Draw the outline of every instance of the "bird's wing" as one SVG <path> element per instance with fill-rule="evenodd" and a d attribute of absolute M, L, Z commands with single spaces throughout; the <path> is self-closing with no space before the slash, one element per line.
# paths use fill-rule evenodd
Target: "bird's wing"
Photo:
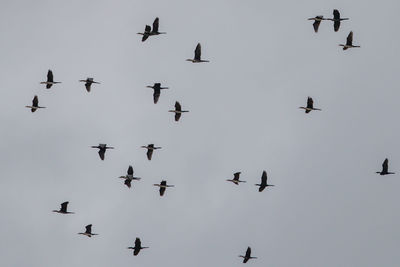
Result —
<path fill-rule="evenodd" d="M 348 36 L 347 38 L 346 45 L 352 46 L 350 45 L 352 45 L 353 37 L 353 32 L 351 31 Z"/>
<path fill-rule="evenodd" d="M 129 179 L 125 179 L 124 184 L 129 188 L 131 188 L 131 181 L 133 180 Z"/>
<path fill-rule="evenodd" d="M 314 31 L 317 33 L 321 22 L 321 20 L 315 20 L 313 24 Z"/>
<path fill-rule="evenodd" d="M 201 47 L 200 43 L 198 43 L 195 50 L 195 54 L 194 59 L 196 60 L 200 60 L 201 58 Z"/>
<path fill-rule="evenodd" d="M 150 34 L 145 33 L 142 38 L 142 42 L 146 41 L 148 39 L 149 35 Z"/>
<path fill-rule="evenodd" d="M 147 25 L 146 24 L 144 33 L 150 33 L 151 31 L 151 26 Z"/>
<path fill-rule="evenodd" d="M 267 184 L 267 175 L 266 171 L 263 171 L 263 173 L 261 179 L 261 184 Z"/>
<path fill-rule="evenodd" d="M 53 74 L 51 70 L 48 70 L 47 78 L 47 82 L 53 82 Z"/>
<path fill-rule="evenodd" d="M 155 105 L 158 101 L 160 96 L 160 90 L 154 90 L 153 97 L 153 101 Z"/>
<path fill-rule="evenodd" d="M 150 160 L 152 159 L 153 149 L 148 149 L 146 154 L 149 161 Z"/>
<path fill-rule="evenodd" d="M 249 246 L 246 251 L 246 253 L 245 257 L 249 258 L 251 255 L 251 249 Z"/>
<path fill-rule="evenodd" d="M 338 10 L 336 9 L 333 10 L 333 15 L 335 20 L 339 20 L 340 18 L 340 14 Z"/>
<path fill-rule="evenodd" d="M 340 20 L 335 20 L 334 23 L 334 30 L 336 33 L 339 29 L 341 24 Z"/>
<path fill-rule="evenodd" d="M 91 83 L 90 82 L 86 82 L 85 85 L 85 89 L 86 87 L 87 92 L 90 92 L 91 88 Z"/>
<path fill-rule="evenodd" d="M 234 174 L 234 180 L 239 180 L 239 175 L 240 177 L 241 172 L 237 172 L 235 173 Z"/>
<path fill-rule="evenodd" d="M 67 212 L 67 207 L 69 202 L 67 200 L 65 203 L 64 201 L 61 205 L 61 207 L 60 211 L 65 212 Z"/>
<path fill-rule="evenodd" d="M 133 167 L 130 165 L 128 168 L 127 174 L 129 175 L 133 175 L 134 171 L 133 172 Z"/>
<path fill-rule="evenodd" d="M 307 108 L 308 108 L 312 109 L 313 107 L 313 99 L 310 97 L 308 97 L 307 102 Z"/>
<path fill-rule="evenodd" d="M 135 247 L 139 247 L 140 249 L 141 245 L 141 241 L 140 238 L 136 238 L 135 241 Z"/>
<path fill-rule="evenodd" d="M 177 111 L 181 111 L 182 110 L 181 107 L 180 103 L 177 101 L 176 100 L 175 107 L 176 112 Z"/>
<path fill-rule="evenodd" d="M 153 33 L 157 33 L 159 28 L 159 19 L 158 17 L 154 20 L 153 25 L 152 33 L 153 31 Z"/>
<path fill-rule="evenodd" d="M 386 158 L 383 163 L 382 166 L 382 171 L 384 172 L 388 172 L 388 159 Z"/>
<path fill-rule="evenodd" d="M 86 232 L 84 233 L 91 233 L 91 230 L 92 224 L 90 224 L 85 227 L 86 228 Z"/>
<path fill-rule="evenodd" d="M 102 161 L 103 159 L 104 161 L 105 154 L 105 150 L 101 149 L 100 149 L 98 153 Z"/>
<path fill-rule="evenodd" d="M 163 196 L 165 192 L 166 188 L 164 187 L 160 187 L 159 192 L 161 197 L 162 196 Z"/>
<path fill-rule="evenodd" d="M 180 117 L 181 117 L 181 113 L 175 113 L 175 121 L 179 121 Z"/>
<path fill-rule="evenodd" d="M 32 104 L 33 107 L 37 107 L 38 105 L 38 97 L 35 95 L 33 99 Z"/>

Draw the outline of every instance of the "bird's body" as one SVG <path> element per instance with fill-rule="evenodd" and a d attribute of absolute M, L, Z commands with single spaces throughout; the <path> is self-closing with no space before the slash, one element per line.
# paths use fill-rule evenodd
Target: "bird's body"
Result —
<path fill-rule="evenodd" d="M 318 108 L 314 108 L 313 103 L 313 99 L 310 97 L 308 97 L 307 102 L 307 106 L 305 107 L 299 107 L 300 109 L 304 109 L 306 114 L 307 113 L 308 113 L 313 110 L 318 110 L 318 111 L 322 110 Z"/>
<path fill-rule="evenodd" d="M 265 170 L 264 170 L 262 174 L 261 180 L 261 184 L 256 184 L 254 185 L 259 186 L 259 192 L 262 192 L 266 187 L 270 186 L 274 186 L 275 185 L 271 185 L 267 183 L 267 174 Z"/>
<path fill-rule="evenodd" d="M 324 17 L 320 15 L 321 16 L 317 16 L 313 18 L 309 18 L 308 20 L 312 20 L 314 21 L 313 26 L 315 33 L 317 33 L 321 22 L 322 21 L 327 19 L 322 18 Z"/>
<path fill-rule="evenodd" d="M 141 246 L 141 242 L 140 238 L 136 238 L 135 242 L 135 246 L 133 247 L 128 247 L 128 249 L 133 249 L 133 255 L 136 256 L 138 255 L 141 249 L 145 249 L 150 247 L 143 247 Z"/>
<path fill-rule="evenodd" d="M 81 82 L 85 82 L 85 87 L 88 93 L 89 92 L 91 91 L 91 86 L 93 83 L 96 84 L 101 84 L 98 82 L 94 81 L 94 79 L 92 78 L 88 78 L 85 80 L 78 80 Z"/>
<path fill-rule="evenodd" d="M 52 211 L 58 213 L 63 214 L 74 214 L 74 212 L 68 212 L 67 209 L 69 203 L 67 200 L 65 203 L 64 201 L 61 205 L 61 206 L 60 210 L 54 210 Z"/>
<path fill-rule="evenodd" d="M 334 9 L 333 12 L 333 18 L 328 18 L 327 20 L 333 21 L 334 23 L 334 31 L 336 32 L 338 31 L 340 27 L 341 21 L 345 20 L 349 20 L 349 18 L 341 18 L 340 16 L 340 12 L 336 9 Z"/>
<path fill-rule="evenodd" d="M 386 158 L 383 163 L 382 166 L 382 171 L 378 172 L 380 171 L 376 172 L 377 173 L 381 175 L 383 175 L 396 174 L 393 172 L 389 172 L 388 169 L 388 159 Z"/>
<path fill-rule="evenodd" d="M 51 70 L 48 70 L 47 79 L 47 81 L 45 82 L 40 82 L 40 84 L 46 84 L 46 88 L 49 89 L 53 86 L 52 85 L 59 83 L 62 83 L 60 82 L 55 82 L 53 76 L 53 74 Z"/>
<path fill-rule="evenodd" d="M 105 144 L 100 144 L 97 146 L 90 146 L 93 148 L 98 148 L 99 150 L 99 152 L 98 152 L 101 159 L 102 160 L 104 160 L 106 150 L 109 149 L 114 149 L 114 147 L 109 147 Z"/>
<path fill-rule="evenodd" d="M 210 62 L 207 60 L 202 60 L 201 57 L 201 45 L 202 44 L 198 43 L 195 49 L 194 56 L 194 58 L 192 59 L 186 59 L 186 61 L 192 61 L 190 62 L 195 63 Z"/>
<path fill-rule="evenodd" d="M 353 45 L 353 32 L 351 31 L 348 35 L 346 40 L 346 44 L 340 44 L 338 45 L 343 47 L 343 50 L 347 50 L 349 48 L 360 48 L 360 46 L 357 46 Z"/>
<path fill-rule="evenodd" d="M 127 174 L 124 176 L 120 176 L 119 178 L 125 179 L 124 183 L 129 189 L 131 186 L 132 179 L 133 180 L 139 180 L 142 178 L 138 177 L 134 177 L 133 175 L 134 173 L 133 168 L 130 164 L 127 171 Z"/>
<path fill-rule="evenodd" d="M 251 249 L 249 246 L 246 251 L 246 252 L 245 256 L 241 255 L 238 256 L 243 258 L 243 263 L 248 263 L 246 262 L 250 259 L 257 259 L 257 257 L 252 257 L 251 254 Z"/>
<path fill-rule="evenodd" d="M 188 112 L 190 111 L 184 110 L 183 111 L 180 104 L 177 100 L 175 103 L 175 110 L 169 110 L 169 112 L 174 112 L 175 114 L 175 121 L 179 121 L 180 118 L 182 113 Z"/>
<path fill-rule="evenodd" d="M 240 181 L 241 182 L 245 183 L 246 181 L 239 180 L 239 179 L 241 172 L 237 172 L 235 174 L 234 172 L 234 177 L 233 179 L 229 179 L 225 180 L 228 181 L 232 182 L 237 185 L 239 185 Z"/>
<path fill-rule="evenodd" d="M 153 97 L 154 104 L 156 104 L 158 102 L 161 92 L 161 90 L 166 89 L 170 89 L 167 87 L 161 87 L 161 83 L 154 83 L 154 85 L 152 86 L 147 86 L 147 88 L 152 88 L 154 90 Z"/>
<path fill-rule="evenodd" d="M 160 184 L 155 184 L 153 185 L 159 187 L 159 190 L 160 196 L 163 196 L 165 191 L 167 187 L 174 187 L 174 185 L 167 185 L 167 181 L 166 180 L 162 180 Z"/>
<path fill-rule="evenodd" d="M 146 146 L 142 146 L 140 147 L 145 148 L 147 149 L 146 156 L 147 154 L 147 159 L 150 161 L 152 159 L 152 155 L 154 150 L 161 149 L 161 147 L 155 147 L 154 144 L 149 144 Z"/>
<path fill-rule="evenodd" d="M 159 35 L 162 34 L 166 34 L 166 32 L 159 32 L 159 19 L 158 17 L 154 20 L 153 24 L 153 28 L 152 29 L 150 25 L 146 25 L 145 27 L 145 31 L 142 33 L 138 33 L 136 34 L 142 35 L 142 42 L 143 42 L 147 40 L 149 36 Z"/>
<path fill-rule="evenodd" d="M 91 237 L 95 235 L 99 235 L 98 234 L 92 233 L 91 228 L 92 228 L 92 224 L 90 224 L 86 226 L 85 225 L 86 231 L 82 233 L 77 233 L 83 235 L 84 235 L 88 237 Z"/>
<path fill-rule="evenodd" d="M 32 101 L 32 106 L 24 106 L 31 109 L 31 112 L 35 112 L 37 109 L 42 108 L 47 108 L 45 107 L 39 106 L 38 103 L 38 97 L 35 95 Z"/>

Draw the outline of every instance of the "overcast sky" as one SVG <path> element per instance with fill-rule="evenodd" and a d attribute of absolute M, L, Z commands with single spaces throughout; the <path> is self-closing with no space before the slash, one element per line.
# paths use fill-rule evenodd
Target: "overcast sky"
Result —
<path fill-rule="evenodd" d="M 399 53 L 400 41 L 399 1 L 306 1 L 169 0 L 83 1 L 3 1 L 0 10 L 0 91 L 1 95 L 0 190 L 0 257 L 2 266 L 243 266 L 240 257 L 249 245 L 257 259 L 247 262 L 251 266 L 333 266 L 399 266 L 400 225 L 399 200 L 399 174 L 381 177 L 377 174 L 385 157 L 389 158 L 389 169 L 400 174 L 399 135 Z M 316 35 L 308 18 L 320 15 L 331 18 L 334 7 L 351 20 L 342 22 L 339 32 L 334 32 L 332 22 L 323 21 Z M 138 34 L 158 16 L 161 30 L 168 34 L 152 37 L 143 43 Z M 143 178 L 128 189 L 118 177 L 126 173 L 128 165 L 132 165 L 136 175 Z M 162 91 L 159 103 L 153 105 L 152 90 L 145 87 L 158 81 L 171 89 Z M 202 44 L 202 56 L 211 63 L 193 64 L 184 60 L 191 57 L 198 41 Z M 259 183 L 263 169 L 267 171 L 270 183 L 276 185 L 259 193 L 254 183 Z M 362 48 L 344 51 L 337 45 L 344 42 L 351 29 L 354 33 L 354 43 Z M 135 257 L 127 247 L 132 246 L 136 237 L 141 237 L 142 245 L 151 247 Z M 153 185 L 163 179 L 175 185 L 161 198 Z M 171 112 L 176 100 L 189 111 L 176 123 Z M 96 150 L 89 147 L 100 143 L 114 146 L 101 162 Z M 297 107 L 305 105 L 308 96 L 313 97 L 315 107 L 323 109 L 306 114 Z M 39 82 L 46 81 L 47 69 L 52 69 L 55 81 L 62 81 L 49 90 Z M 143 146 L 150 143 L 163 147 L 154 153 L 152 161 L 148 161 Z M 40 105 L 48 107 L 32 113 L 24 105 L 30 105 L 34 95 L 38 95 Z M 69 200 L 69 209 L 77 214 L 65 215 L 50 212 Z M 90 94 L 78 80 L 91 77 L 102 83 L 93 85 Z M 225 182 L 240 170 L 245 183 L 239 186 Z M 93 232 L 100 235 L 90 238 L 79 235 L 87 224 L 93 224 Z"/>

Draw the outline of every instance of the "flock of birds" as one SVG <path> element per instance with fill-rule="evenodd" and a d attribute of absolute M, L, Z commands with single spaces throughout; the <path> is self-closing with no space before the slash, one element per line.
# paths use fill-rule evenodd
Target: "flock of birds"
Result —
<path fill-rule="evenodd" d="M 313 26 L 315 32 L 317 33 L 320 25 L 323 20 L 334 21 L 334 32 L 339 31 L 341 22 L 350 18 L 341 18 L 339 11 L 335 9 L 333 12 L 333 18 L 324 18 L 322 15 L 307 19 L 314 21 Z M 156 18 L 153 23 L 153 27 L 146 25 L 143 33 L 137 33 L 142 36 L 142 42 L 146 41 L 151 36 L 156 36 L 162 34 L 166 34 L 166 32 L 159 32 L 159 18 Z M 130 164 L 126 174 L 119 177 L 124 180 L 124 184 L 130 189 L 132 185 L 132 181 L 140 181 L 141 177 L 135 177 L 133 168 Z M 170 89 L 167 87 L 162 87 L 160 83 L 155 83 L 146 87 L 153 89 L 153 101 L 156 105 L 163 90 Z M 210 61 L 201 59 L 201 46 L 198 42 L 194 52 L 194 58 L 186 60 L 194 63 L 201 63 Z M 101 160 L 105 160 L 105 154 L 108 149 L 115 149 L 107 144 L 98 144 L 100 145 L 90 147 L 98 149 L 98 153 Z M 173 112 L 175 116 L 175 121 L 178 122 L 182 114 L 190 111 L 183 110 L 180 103 L 176 101 L 174 110 L 169 110 L 169 112 Z M 54 81 L 53 72 L 48 70 L 46 81 L 39 84 L 45 84 L 47 89 L 62 82 Z M 261 193 L 265 188 L 275 186 L 267 183 L 267 172 L 264 170 L 261 177 L 261 183 L 256 185 Z M 298 107 L 308 113 L 314 110 L 321 111 L 321 108 L 315 108 L 313 99 L 308 97 L 306 106 Z M 174 185 L 167 184 L 167 180 L 163 180 L 158 184 L 152 184 L 159 188 L 159 193 L 162 197 L 168 187 L 174 187 Z M 339 44 L 345 51 L 349 48 L 361 47 L 353 45 L 353 32 L 350 32 L 347 38 L 346 44 Z M 140 238 L 136 237 L 134 247 L 127 247 L 133 250 L 133 255 L 137 256 L 141 249 L 145 249 L 150 247 L 142 247 Z M 38 109 L 46 108 L 43 106 L 39 106 L 39 97 L 35 95 L 32 101 L 32 105 L 25 106 L 31 109 L 31 112 L 35 112 Z M 154 150 L 162 149 L 152 144 L 140 147 L 147 150 L 146 154 L 149 161 L 151 160 Z M 394 172 L 389 172 L 388 167 L 388 159 L 386 158 L 382 165 L 382 170 L 375 172 L 381 175 L 385 175 L 394 174 Z M 68 211 L 68 201 L 62 203 L 59 210 L 53 210 L 53 212 L 64 214 L 75 214 L 72 212 Z M 84 80 L 79 80 L 79 82 L 84 82 L 87 92 L 90 92 L 92 84 L 100 84 L 92 78 L 88 78 Z M 85 225 L 85 232 L 77 233 L 89 237 L 99 235 L 92 232 L 92 224 Z M 246 181 L 240 180 L 240 176 L 241 172 L 237 172 L 233 174 L 233 179 L 225 180 L 235 184 L 246 183 Z M 251 259 L 257 259 L 251 255 L 251 248 L 248 246 L 245 255 L 238 255 L 243 258 L 243 263 L 247 262 Z"/>

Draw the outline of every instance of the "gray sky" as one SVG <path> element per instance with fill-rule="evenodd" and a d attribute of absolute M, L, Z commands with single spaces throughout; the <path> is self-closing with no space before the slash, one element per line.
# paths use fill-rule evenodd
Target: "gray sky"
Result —
<path fill-rule="evenodd" d="M 3 0 L 0 12 L 1 52 L 0 71 L 1 113 L 0 195 L 1 225 L 0 259 L 5 266 L 242 266 L 239 256 L 249 245 L 259 258 L 248 263 L 252 266 L 399 266 L 400 216 L 398 210 L 400 181 L 397 175 L 382 177 L 376 174 L 385 157 L 389 157 L 389 169 L 400 173 L 399 143 L 400 127 L 395 117 L 399 112 L 398 70 L 400 39 L 399 34 L 398 1 L 210 1 L 9 1 Z M 331 22 L 322 22 L 318 34 L 314 34 L 309 17 L 320 15 L 331 18 L 334 7 L 351 20 L 343 22 L 340 31 L 335 33 Z M 137 33 L 160 16 L 160 31 L 166 31 L 167 35 L 151 37 L 143 44 Z M 130 164 L 142 179 L 129 190 L 118 177 L 124 174 Z M 159 82 L 171 89 L 163 92 L 157 105 L 152 104 L 152 91 L 144 86 Z M 187 63 L 198 41 L 202 44 L 204 58 L 212 62 L 203 64 Z M 177 99 L 189 111 L 177 124 L 169 111 Z M 259 193 L 253 184 L 258 183 L 263 169 L 268 172 L 269 182 L 277 186 Z M 88 148 L 101 142 L 116 146 L 115 150 L 107 151 L 105 162 L 100 161 L 96 150 Z M 143 245 L 151 247 L 135 257 L 125 248 L 132 245 L 136 237 L 141 237 Z M 344 42 L 350 30 L 354 31 L 354 43 L 363 48 L 342 51 L 338 44 Z M 48 68 L 53 70 L 55 80 L 63 82 L 47 90 L 38 82 L 45 81 Z M 305 104 L 308 95 L 322 111 L 306 114 L 297 108 Z M 149 163 L 141 146 L 149 143 L 162 146 Z M 159 183 L 163 178 L 173 185 L 161 199 L 152 183 Z M 50 212 L 66 200 L 75 215 L 66 216 Z M 23 106 L 30 104 L 34 95 L 39 95 L 39 104 L 48 108 L 32 113 Z M 76 234 L 88 223 L 93 223 L 93 232 L 101 234 L 90 239 Z M 78 80 L 93 77 L 100 82 L 89 94 Z M 226 182 L 236 171 L 242 171 L 242 178 L 248 182 L 237 186 Z"/>

